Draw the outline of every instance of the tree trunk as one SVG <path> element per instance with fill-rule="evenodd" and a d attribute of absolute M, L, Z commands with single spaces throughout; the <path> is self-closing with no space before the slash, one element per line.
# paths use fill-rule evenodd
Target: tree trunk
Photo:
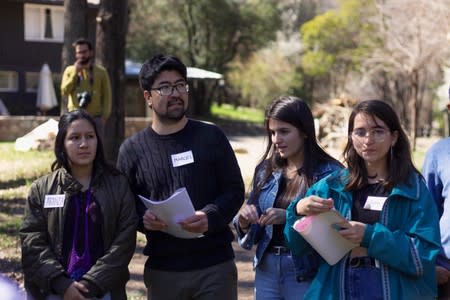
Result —
<path fill-rule="evenodd" d="M 411 111 L 411 122 L 410 126 L 411 130 L 410 129 L 411 140 L 412 150 L 414 151 L 416 148 L 417 123 L 418 107 L 418 83 L 419 79 L 418 76 L 418 72 L 417 70 L 413 70 L 411 78 Z"/>
<path fill-rule="evenodd" d="M 108 160 L 115 162 L 117 158 L 119 148 L 124 138 L 124 121 L 125 117 L 124 110 L 124 102 L 123 98 L 124 94 L 125 72 L 125 50 L 126 36 L 128 25 L 128 0 L 102 0 L 99 7 L 99 11 L 97 17 L 96 42 L 96 62 L 104 67 L 108 70 L 111 82 L 112 92 L 112 110 L 111 115 L 105 127 L 105 137 L 104 141 L 105 151 L 105 155 Z"/>
<path fill-rule="evenodd" d="M 64 41 L 62 50 L 61 65 L 62 68 L 61 75 L 67 66 L 73 64 L 75 59 L 75 52 L 72 43 L 77 39 L 83 37 L 87 38 L 88 31 L 87 24 L 87 17 L 88 9 L 87 0 L 64 0 L 64 7 L 65 21 L 64 26 Z M 60 110 L 61 114 L 67 112 L 67 98 L 62 96 L 61 101 Z"/>
<path fill-rule="evenodd" d="M 208 98 L 206 84 L 205 80 L 198 80 L 198 82 L 196 92 L 196 98 L 193 100 L 197 102 L 196 103 L 194 114 L 196 116 L 205 116 L 209 115 L 210 109 L 208 102 Z"/>

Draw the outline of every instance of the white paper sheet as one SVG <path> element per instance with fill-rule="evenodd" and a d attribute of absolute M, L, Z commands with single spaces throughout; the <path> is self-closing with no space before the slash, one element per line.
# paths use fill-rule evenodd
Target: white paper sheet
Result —
<path fill-rule="evenodd" d="M 195 214 L 195 211 L 186 188 L 180 188 L 173 193 L 169 198 L 161 201 L 154 201 L 145 197 L 138 195 L 147 208 L 161 220 L 167 224 L 168 228 L 164 231 L 174 236 L 181 238 L 197 238 L 203 236 L 202 234 L 189 232 L 182 229 L 178 222 L 183 220 Z"/>
<path fill-rule="evenodd" d="M 307 216 L 300 219 L 295 222 L 293 228 L 302 235 L 307 242 L 326 260 L 328 264 L 333 265 L 337 263 L 345 254 L 358 245 L 352 243 L 340 235 L 337 230 L 335 224 L 346 219 L 334 209 L 320 214 Z"/>

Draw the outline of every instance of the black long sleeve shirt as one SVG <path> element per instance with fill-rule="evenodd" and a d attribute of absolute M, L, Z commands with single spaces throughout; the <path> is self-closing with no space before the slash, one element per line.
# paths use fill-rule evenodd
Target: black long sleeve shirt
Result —
<path fill-rule="evenodd" d="M 132 190 L 137 195 L 141 195 L 156 200 L 163 200 L 167 198 L 178 188 L 186 187 L 192 201 L 195 210 L 200 210 L 206 213 L 208 218 L 208 230 L 202 238 L 190 239 L 180 239 L 160 231 L 148 231 L 143 229 L 142 218 L 146 209 L 136 196 L 136 202 L 140 223 L 139 229 L 146 234 L 147 244 L 143 253 L 149 256 L 146 265 L 151 268 L 170 271 L 182 271 L 199 269 L 211 266 L 232 259 L 234 255 L 231 242 L 234 238 L 228 225 L 241 206 L 244 200 L 244 185 L 236 158 L 227 138 L 220 129 L 213 125 L 190 119 L 183 129 L 173 134 L 165 135 L 159 135 L 149 127 L 126 140 L 120 148 L 117 167 L 128 176 Z M 181 166 L 173 167 L 172 155 L 188 152 L 192 151 L 193 161 Z"/>

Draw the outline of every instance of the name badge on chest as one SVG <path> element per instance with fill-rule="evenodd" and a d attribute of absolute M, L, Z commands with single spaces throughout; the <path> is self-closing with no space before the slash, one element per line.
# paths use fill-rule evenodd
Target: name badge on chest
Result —
<path fill-rule="evenodd" d="M 171 155 L 171 156 L 173 167 L 177 167 L 189 164 L 194 162 L 194 159 L 193 154 L 191 150 L 188 151 L 176 154 Z"/>
<path fill-rule="evenodd" d="M 377 211 L 381 211 L 385 202 L 387 198 L 387 197 L 368 196 L 366 202 L 364 206 L 365 209 L 368 209 Z"/>
<path fill-rule="evenodd" d="M 55 208 L 62 207 L 64 206 L 65 196 L 64 194 L 60 195 L 45 195 L 44 204 L 44 208 Z"/>

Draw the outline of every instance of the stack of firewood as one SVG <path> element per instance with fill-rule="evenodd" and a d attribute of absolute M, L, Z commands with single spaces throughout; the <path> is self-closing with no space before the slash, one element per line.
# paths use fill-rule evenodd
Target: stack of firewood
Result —
<path fill-rule="evenodd" d="M 313 111 L 314 118 L 316 119 L 316 131 L 318 139 L 323 147 L 328 150 L 332 150 L 342 152 L 347 142 L 348 136 L 347 128 L 348 124 L 348 120 L 353 106 L 356 104 L 356 100 L 344 97 L 331 99 L 329 101 L 315 105 Z"/>

